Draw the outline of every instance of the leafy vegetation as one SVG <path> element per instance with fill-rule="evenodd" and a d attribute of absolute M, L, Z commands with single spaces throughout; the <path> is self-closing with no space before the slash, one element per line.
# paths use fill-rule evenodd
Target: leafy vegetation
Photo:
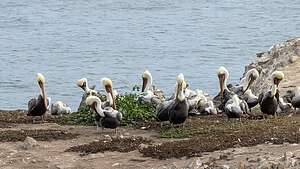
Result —
<path fill-rule="evenodd" d="M 90 107 L 86 106 L 82 107 L 80 107 L 77 112 L 72 113 L 70 116 L 66 117 L 68 122 L 72 124 L 87 125 L 94 125 L 95 123 L 95 115 L 93 111 L 92 111 Z"/>
<path fill-rule="evenodd" d="M 152 105 L 148 103 L 142 103 L 139 101 L 138 100 L 138 96 L 135 94 L 128 94 L 126 95 L 125 95 L 118 97 L 116 102 L 118 110 L 123 113 L 123 122 L 126 124 L 130 124 L 134 122 L 140 122 L 138 121 L 147 122 L 153 120 L 154 118 L 155 107 Z"/>
<path fill-rule="evenodd" d="M 118 111 L 122 112 L 123 116 L 123 124 L 127 125 L 136 122 L 148 122 L 152 120 L 153 120 L 154 116 L 153 115 L 155 111 L 155 107 L 153 105 L 146 103 L 141 103 L 138 99 L 138 95 L 136 94 L 127 94 L 125 95 L 120 96 L 116 99 L 116 103 Z M 77 112 L 72 113 L 69 117 L 66 117 L 68 122 L 72 124 L 87 125 L 94 125 L 95 118 L 95 114 L 94 113 L 89 106 L 84 105 L 83 105 L 79 108 Z M 101 100 L 107 100 L 102 96 L 100 96 Z"/>

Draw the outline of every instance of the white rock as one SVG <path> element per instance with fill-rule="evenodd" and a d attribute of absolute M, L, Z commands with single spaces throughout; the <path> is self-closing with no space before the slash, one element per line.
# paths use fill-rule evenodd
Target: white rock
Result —
<path fill-rule="evenodd" d="M 26 150 L 33 148 L 37 146 L 38 146 L 38 144 L 36 140 L 34 138 L 30 137 L 26 137 L 26 138 L 23 143 L 22 148 Z"/>

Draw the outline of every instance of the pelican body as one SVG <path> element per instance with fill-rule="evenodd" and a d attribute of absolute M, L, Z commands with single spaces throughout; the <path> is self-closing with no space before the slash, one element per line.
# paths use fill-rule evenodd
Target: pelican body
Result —
<path fill-rule="evenodd" d="M 172 124 L 183 124 L 188 116 L 188 109 L 189 109 L 187 100 L 184 94 L 184 78 L 183 74 L 179 74 L 177 77 L 177 81 L 175 94 L 175 98 L 171 100 L 167 101 L 164 102 L 157 106 L 157 119 L 160 121 L 165 121 L 170 120 L 168 121 Z"/>
<path fill-rule="evenodd" d="M 293 105 L 293 107 L 298 108 L 300 108 L 300 87 L 297 87 L 293 90 L 291 90 L 287 91 L 286 97 L 285 95 L 287 101 Z"/>
<path fill-rule="evenodd" d="M 247 104 L 244 100 L 240 100 L 237 95 L 234 95 L 225 105 L 225 114 L 226 114 L 228 118 L 241 118 L 244 114 L 248 114 L 249 113 L 249 109 Z"/>
<path fill-rule="evenodd" d="M 40 73 L 38 73 L 37 76 L 37 80 L 40 90 L 40 94 L 37 99 L 35 98 L 31 99 L 28 103 L 28 111 L 27 116 L 41 116 L 43 122 L 43 117 L 47 110 L 48 104 L 48 102 L 45 90 L 45 80 L 44 76 Z"/>
<path fill-rule="evenodd" d="M 268 91 L 260 94 L 258 100 L 261 110 L 264 114 L 271 115 L 276 115 L 277 109 L 278 108 L 279 96 L 278 86 L 280 82 L 284 77 L 284 76 L 283 72 L 279 71 L 276 71 L 272 73 L 272 85 L 271 90 Z"/>
<path fill-rule="evenodd" d="M 86 104 L 92 108 L 92 109 L 96 114 L 95 119 L 98 129 L 99 124 L 104 128 L 106 128 L 115 129 L 121 125 L 122 115 L 121 113 L 111 107 L 107 107 L 104 109 L 102 109 L 101 105 L 101 101 L 98 97 L 94 96 L 88 96 L 86 100 Z"/>
<path fill-rule="evenodd" d="M 50 111 L 52 115 L 57 115 L 70 114 L 71 112 L 71 108 L 66 105 L 66 104 L 61 101 L 58 101 L 54 103 L 51 106 L 51 107 Z"/>
<path fill-rule="evenodd" d="M 234 93 L 230 91 L 227 87 L 227 81 L 229 77 L 229 73 L 227 69 L 224 67 L 222 66 L 218 69 L 217 74 L 219 80 L 220 90 L 219 94 L 215 97 L 214 96 L 213 101 L 217 108 L 223 111 L 224 111 L 224 109 L 225 105 L 230 98 L 234 95 Z"/>

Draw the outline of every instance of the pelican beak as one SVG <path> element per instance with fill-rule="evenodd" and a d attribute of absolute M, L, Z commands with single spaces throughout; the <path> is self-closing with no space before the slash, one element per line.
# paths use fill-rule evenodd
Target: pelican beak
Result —
<path fill-rule="evenodd" d="M 144 92 L 147 84 L 148 83 L 148 79 L 144 77 L 143 78 L 143 83 L 142 88 L 142 92 Z"/>
<path fill-rule="evenodd" d="M 243 92 L 243 94 L 246 92 L 253 83 L 255 79 L 254 78 L 252 74 L 249 76 L 250 79 L 246 88 Z"/>
<path fill-rule="evenodd" d="M 177 89 L 176 93 L 176 97 L 174 98 L 178 99 L 179 91 L 180 93 L 183 89 L 183 83 L 178 83 L 177 86 L 176 91 Z"/>
<path fill-rule="evenodd" d="M 220 92 L 221 96 L 223 96 L 224 92 L 224 88 L 225 78 L 225 74 L 219 74 L 218 77 L 219 78 Z"/>
<path fill-rule="evenodd" d="M 113 94 L 112 86 L 110 85 L 106 85 L 105 88 L 106 92 L 110 94 L 112 96 L 113 102 L 113 106 L 112 104 L 113 109 L 116 109 L 115 100 L 115 98 Z"/>
<path fill-rule="evenodd" d="M 46 94 L 45 90 L 45 86 L 43 82 L 42 81 L 38 81 L 38 83 L 40 87 L 44 101 L 45 107 L 47 107 L 48 106 Z"/>

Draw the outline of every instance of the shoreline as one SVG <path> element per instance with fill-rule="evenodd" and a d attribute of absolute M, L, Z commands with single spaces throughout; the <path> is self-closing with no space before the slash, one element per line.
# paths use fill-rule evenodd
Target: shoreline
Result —
<path fill-rule="evenodd" d="M 25 115 L 26 109 L 0 110 L 0 165 L 9 168 L 75 168 L 119 168 L 221 168 L 257 168 L 284 167 L 293 169 L 300 168 L 300 115 L 281 114 L 277 119 L 244 119 L 240 121 L 227 121 L 225 117 L 221 115 L 202 116 L 198 118 L 192 117 L 188 119 L 184 128 L 171 128 L 166 125 L 162 126 L 154 122 L 144 123 L 143 129 L 139 126 L 121 126 L 118 136 L 109 130 L 97 132 L 94 126 L 75 125 L 67 123 L 65 116 L 60 117 L 47 114 L 46 118 L 47 123 L 32 124 L 29 118 Z M 268 51 L 257 54 L 257 59 L 245 67 L 245 71 L 255 67 L 263 74 L 253 88 L 256 94 L 268 87 L 269 77 L 274 69 L 284 71 L 286 77 L 280 86 L 281 94 L 300 83 L 300 73 L 298 78 L 296 71 L 300 69 L 300 38 L 294 38 L 275 45 Z"/>

